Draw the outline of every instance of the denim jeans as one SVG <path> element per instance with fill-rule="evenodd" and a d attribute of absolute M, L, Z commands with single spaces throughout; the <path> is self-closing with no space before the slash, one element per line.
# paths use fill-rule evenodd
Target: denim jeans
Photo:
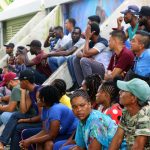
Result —
<path fill-rule="evenodd" d="M 59 67 L 60 66 L 66 61 L 66 57 L 62 56 L 58 57 L 49 57 L 48 60 L 48 64 L 51 69 L 52 72 L 56 71 Z"/>
<path fill-rule="evenodd" d="M 15 112 L 15 114 L 14 112 L 8 121 L 3 131 L 1 136 L 0 137 L 0 143 L 1 141 L 4 145 L 8 144 L 10 138 L 14 139 L 12 138 L 15 136 L 16 136 L 14 141 L 15 141 L 14 145 L 15 144 L 17 143 L 16 147 L 18 146 L 19 146 L 19 142 L 18 142 L 20 139 L 19 140 L 20 136 L 19 134 L 19 138 L 17 137 L 16 132 L 17 130 L 16 129 L 20 130 L 20 129 L 22 130 L 26 128 L 30 128 L 29 127 L 31 128 L 32 124 L 33 126 L 37 126 L 37 124 L 35 123 L 22 123 L 18 124 L 18 120 L 21 119 L 33 117 L 33 115 L 29 114 L 23 114 L 19 112 Z M 18 149 L 15 148 L 15 149 L 16 150 Z"/>
<path fill-rule="evenodd" d="M 67 145 L 62 147 L 62 145 L 68 140 L 61 140 L 63 141 L 59 141 L 54 144 L 53 150 L 59 150 L 61 147 L 61 150 L 68 150 L 72 147 L 76 145 L 75 144 Z"/>
<path fill-rule="evenodd" d="M 16 112 L 3 112 L 0 116 L 0 125 L 2 125 L 3 123 L 5 126 L 12 115 L 12 114 Z"/>
<path fill-rule="evenodd" d="M 72 78 L 73 84 L 76 82 L 76 78 L 73 65 L 73 59 L 76 57 L 73 55 L 71 55 L 67 57 L 67 64 L 69 72 Z"/>
<path fill-rule="evenodd" d="M 32 130 L 35 130 L 33 128 L 37 129 L 38 127 L 39 130 L 35 132 L 32 132 L 32 134 L 30 133 L 29 137 L 30 135 L 31 137 L 33 133 L 34 136 L 34 133 L 36 134 L 41 130 L 39 128 L 43 127 L 42 126 L 42 124 L 40 123 L 21 123 L 17 125 L 11 137 L 11 139 L 10 150 L 20 150 L 19 143 L 21 140 L 21 134 L 24 129 L 28 129 L 32 128 Z"/>

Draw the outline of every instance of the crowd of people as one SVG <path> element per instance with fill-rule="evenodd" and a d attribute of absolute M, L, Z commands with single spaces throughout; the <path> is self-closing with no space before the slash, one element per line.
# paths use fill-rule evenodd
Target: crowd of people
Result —
<path fill-rule="evenodd" d="M 105 150 L 150 150 L 150 6 L 143 6 L 139 9 L 136 5 L 129 5 L 127 9 L 121 12 L 124 16 L 117 19 L 117 27 L 111 30 L 109 41 L 100 35 L 100 23 L 101 19 L 97 15 L 89 16 L 86 30 L 82 32 L 80 27 L 77 27 L 75 19 L 71 18 L 67 19 L 65 23 L 65 28 L 68 32 L 68 36 L 64 34 L 64 30 L 62 26 L 50 27 L 48 35 L 44 43 L 44 47 L 49 47 L 49 52 L 47 53 L 42 50 L 42 43 L 36 39 L 26 46 L 31 48 L 29 50 L 23 46 L 18 46 L 15 55 L 14 51 L 15 46 L 13 42 L 5 45 L 8 56 L 7 65 L 1 68 L 0 97 L 0 126 L 5 126 L 0 137 L 0 150 L 4 150 L 5 146 L 9 144 L 11 150 L 29 149 L 30 150 Z M 50 76 L 54 72 L 61 66 L 66 61 L 72 80 L 72 87 L 68 89 L 64 80 L 60 79 L 56 79 L 50 84 L 46 86 L 42 85 Z M 123 21 L 130 26 L 125 30 L 122 26 Z M 36 57 L 30 60 L 28 57 L 29 52 Z M 83 46 L 81 50 L 79 48 Z"/>

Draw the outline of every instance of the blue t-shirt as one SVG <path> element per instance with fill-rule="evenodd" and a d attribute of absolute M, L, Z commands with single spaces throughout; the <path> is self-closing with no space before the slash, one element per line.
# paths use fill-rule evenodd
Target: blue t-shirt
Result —
<path fill-rule="evenodd" d="M 60 103 L 56 104 L 58 103 L 55 104 L 51 107 L 49 109 L 43 108 L 41 116 L 41 119 L 44 123 L 45 121 L 45 127 L 46 131 L 48 131 L 50 126 L 51 121 L 57 120 L 60 121 L 60 127 L 59 134 L 72 134 L 72 132 L 76 129 L 78 122 L 78 120 L 74 115 L 71 109 L 70 109 L 66 106 Z"/>
<path fill-rule="evenodd" d="M 133 69 L 134 73 L 135 73 L 141 76 L 146 77 L 150 77 L 150 49 L 148 49 L 144 50 L 144 51 L 140 56 L 135 58 L 134 68 Z"/>

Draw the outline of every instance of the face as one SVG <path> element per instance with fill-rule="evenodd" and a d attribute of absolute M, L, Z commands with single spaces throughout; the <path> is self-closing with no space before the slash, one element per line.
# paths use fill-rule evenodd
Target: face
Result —
<path fill-rule="evenodd" d="M 10 81 L 6 83 L 6 87 L 11 90 L 12 90 L 13 86 L 13 80 L 10 80 Z"/>
<path fill-rule="evenodd" d="M 141 26 L 142 25 L 146 25 L 147 19 L 147 17 L 145 16 L 141 16 L 140 14 L 139 19 L 139 25 Z"/>
<path fill-rule="evenodd" d="M 78 119 L 82 121 L 86 120 L 89 115 L 91 111 L 91 106 L 90 102 L 86 101 L 83 97 L 79 96 L 81 97 L 76 97 L 72 99 L 71 103 L 72 107 L 72 109 L 75 115 Z"/>
<path fill-rule="evenodd" d="M 37 54 L 36 53 L 36 47 L 34 46 L 30 46 L 30 51 L 31 55 Z"/>
<path fill-rule="evenodd" d="M 116 46 L 116 41 L 114 37 L 110 36 L 109 41 L 109 46 L 111 50 L 114 50 L 115 44 Z"/>
<path fill-rule="evenodd" d="M 132 19 L 132 14 L 130 12 L 126 12 L 128 13 L 124 14 L 124 21 L 126 24 L 131 23 Z"/>
<path fill-rule="evenodd" d="M 54 35 L 56 38 L 60 38 L 61 36 L 61 31 L 57 29 L 54 30 Z"/>
<path fill-rule="evenodd" d="M 132 104 L 132 103 L 134 96 L 129 92 L 121 90 L 119 93 L 120 95 L 120 104 L 126 107 L 127 106 L 131 104 Z"/>
<path fill-rule="evenodd" d="M 12 53 L 13 52 L 13 48 L 10 47 L 6 47 L 6 52 L 8 55 Z"/>
<path fill-rule="evenodd" d="M 71 24 L 67 19 L 65 23 L 65 28 L 68 30 L 70 30 L 71 26 Z"/>
<path fill-rule="evenodd" d="M 37 98 L 37 103 L 39 107 L 45 107 L 44 98 L 40 98 L 39 96 L 39 92 L 38 91 Z"/>
<path fill-rule="evenodd" d="M 108 96 L 108 94 L 100 88 L 102 87 L 100 86 L 96 95 L 96 101 L 98 104 L 102 104 L 107 100 L 109 99 L 107 98 Z"/>
<path fill-rule="evenodd" d="M 141 45 L 140 40 L 142 37 L 140 35 L 136 34 L 135 36 L 131 41 L 131 49 L 135 54 L 141 51 L 140 50 L 142 47 L 142 43 Z"/>
<path fill-rule="evenodd" d="M 78 41 L 80 38 L 80 30 L 78 29 L 74 29 L 72 33 L 72 39 L 74 43 L 78 42 Z"/>
<path fill-rule="evenodd" d="M 26 89 L 27 85 L 27 81 L 25 80 L 20 80 L 20 86 L 22 89 Z"/>

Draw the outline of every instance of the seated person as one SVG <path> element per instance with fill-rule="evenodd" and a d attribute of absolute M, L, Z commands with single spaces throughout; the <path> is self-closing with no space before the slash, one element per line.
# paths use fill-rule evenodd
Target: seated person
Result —
<path fill-rule="evenodd" d="M 49 51 L 53 50 L 59 38 L 56 38 L 54 33 L 54 29 L 56 28 L 50 27 L 48 36 L 47 37 L 44 43 L 44 47 L 47 48 L 45 47 L 49 47 Z"/>
<path fill-rule="evenodd" d="M 107 70 L 105 74 L 105 80 L 109 80 L 113 79 L 117 76 L 122 76 L 124 78 L 126 74 L 126 73 L 133 65 L 134 56 L 133 52 L 127 49 L 124 44 L 125 40 L 125 33 L 123 31 L 119 31 L 115 30 L 117 31 L 112 31 L 110 34 L 109 46 L 112 51 L 114 51 L 114 54 L 112 56 L 108 66 Z"/>
<path fill-rule="evenodd" d="M 53 86 L 46 86 L 41 89 L 39 95 L 39 99 L 38 106 L 39 104 L 42 108 L 43 107 L 41 118 L 43 123 L 43 127 L 41 131 L 37 134 L 25 140 L 23 140 L 20 142 L 20 146 L 24 148 L 28 148 L 30 144 L 34 144 L 33 143 L 37 144 L 37 148 L 45 149 L 47 148 L 51 150 L 53 149 L 52 143 L 57 141 L 58 140 L 62 139 L 67 139 L 72 133 L 76 128 L 78 121 L 73 114 L 73 112 L 67 107 L 66 106 L 59 103 L 59 94 L 57 88 L 56 88 Z"/>
<path fill-rule="evenodd" d="M 36 40 L 32 40 L 34 41 L 30 41 L 32 42 L 26 46 L 29 46 L 30 47 L 30 51 L 31 55 L 35 55 L 35 57 L 31 60 L 30 60 L 26 66 L 29 67 L 31 67 L 35 65 L 36 67 L 35 71 L 34 68 L 33 70 L 35 74 L 36 78 L 38 78 L 39 84 L 42 84 L 51 74 L 51 70 L 48 65 L 46 60 L 44 58 L 43 60 L 43 55 L 44 57 L 45 53 L 41 48 L 42 45 L 40 41 Z"/>
<path fill-rule="evenodd" d="M 120 121 L 122 114 L 122 109 L 118 102 L 118 98 L 119 92 L 118 88 L 116 86 L 114 81 L 106 81 L 102 83 L 99 88 L 97 92 L 96 99 L 97 104 L 99 105 L 98 110 L 107 115 L 111 117 L 110 118 L 116 122 L 117 125 Z"/>
<path fill-rule="evenodd" d="M 148 103 L 150 96 L 150 88 L 148 84 L 144 81 L 140 79 L 135 78 L 127 82 L 125 81 L 117 81 L 117 85 L 120 90 L 120 104 L 124 106 L 124 108 L 120 124 L 110 146 L 109 150 L 114 150 L 119 149 L 120 145 L 121 144 L 124 137 L 126 138 L 127 145 L 127 149 L 137 150 L 141 150 L 148 149 L 150 148 L 150 112 L 150 105 L 148 105 Z"/>
<path fill-rule="evenodd" d="M 100 75 L 102 79 L 104 78 L 105 70 L 106 69 L 108 64 L 111 56 L 111 52 L 108 50 L 107 49 L 108 45 L 108 41 L 99 35 L 100 31 L 99 27 L 97 23 L 93 23 L 90 25 L 88 25 L 85 33 L 86 39 L 83 50 L 77 53 L 75 59 L 74 57 L 73 63 L 75 74 L 77 81 L 77 82 L 80 87 L 83 80 L 85 77 L 94 73 L 96 73 Z"/>
<path fill-rule="evenodd" d="M 150 47 L 149 49 L 150 42 L 149 44 L 150 40 L 150 34 L 148 32 L 142 31 L 137 31 L 136 35 L 135 36 L 131 42 L 131 50 L 134 52 L 135 56 L 135 62 L 133 67 L 127 74 L 125 79 L 128 80 L 135 78 L 140 78 L 146 81 L 150 84 L 150 78 L 149 80 L 150 76 Z"/>
<path fill-rule="evenodd" d="M 66 84 L 64 80 L 60 79 L 56 79 L 50 84 L 57 88 L 58 91 L 60 96 L 59 102 L 65 105 L 69 108 L 71 109 L 71 106 L 70 99 L 66 94 Z"/>
<path fill-rule="evenodd" d="M 75 141 L 77 145 L 76 148 L 79 149 L 89 149 L 93 150 L 108 149 L 110 143 L 117 129 L 117 126 L 113 120 L 108 116 L 96 110 L 92 110 L 89 96 L 88 96 L 87 92 L 86 92 L 82 90 L 76 90 L 71 97 L 71 101 L 72 109 L 74 113 L 80 121 L 78 125 L 75 137 Z M 124 142 L 122 146 L 126 146 Z"/>

